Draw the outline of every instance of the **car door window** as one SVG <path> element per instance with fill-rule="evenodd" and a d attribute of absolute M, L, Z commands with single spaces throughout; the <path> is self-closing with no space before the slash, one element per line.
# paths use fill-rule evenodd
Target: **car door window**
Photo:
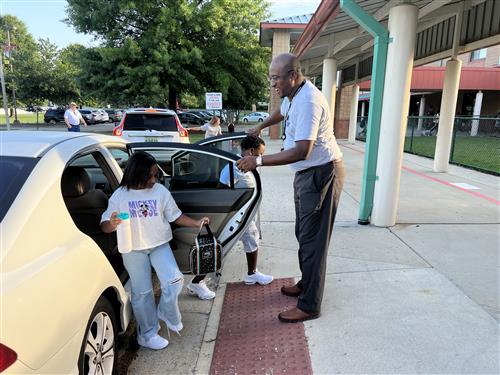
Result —
<path fill-rule="evenodd" d="M 220 151 L 216 148 L 196 145 L 186 145 L 170 143 L 145 143 L 135 144 L 127 144 L 133 153 L 138 150 L 146 151 L 155 157 L 161 170 L 160 182 L 169 189 L 175 201 L 182 212 L 196 219 L 206 216 L 210 217 L 210 227 L 221 243 L 225 252 L 229 251 L 245 230 L 250 220 L 256 214 L 261 195 L 260 181 L 257 175 L 255 186 L 242 189 L 232 189 L 220 181 L 222 171 L 226 168 L 232 168 L 233 164 L 237 159 L 235 155 Z M 189 258 L 188 254 L 199 228 L 174 227 L 173 232 L 174 242 L 172 248 L 180 269 L 184 272 L 189 268 Z"/>
<path fill-rule="evenodd" d="M 228 152 L 235 155 L 239 157 L 241 152 L 240 141 L 248 135 L 244 132 L 237 132 L 233 133 L 229 133 L 207 139 L 203 139 L 195 143 L 197 144 L 216 148 L 220 150 Z"/>
<path fill-rule="evenodd" d="M 124 170 L 129 158 L 129 156 L 128 152 L 124 149 L 118 148 L 109 147 L 106 149 L 108 149 L 122 170 L 123 172 Z"/>

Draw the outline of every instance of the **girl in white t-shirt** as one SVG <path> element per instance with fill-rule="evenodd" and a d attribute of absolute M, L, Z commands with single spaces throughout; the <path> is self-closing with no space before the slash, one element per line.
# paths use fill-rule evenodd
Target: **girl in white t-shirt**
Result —
<path fill-rule="evenodd" d="M 206 123 L 200 127 L 196 127 L 186 128 L 190 131 L 205 131 L 205 138 L 207 138 L 214 137 L 218 135 L 222 135 L 222 130 L 220 125 L 220 121 L 219 117 L 215 116 L 209 121 L 211 122 Z"/>
<path fill-rule="evenodd" d="M 206 217 L 196 220 L 184 215 L 179 209 L 169 191 L 163 185 L 156 183 L 159 170 L 157 163 L 153 156 L 144 152 L 136 152 L 129 159 L 119 188 L 114 192 L 109 201 L 107 210 L 102 214 L 101 229 L 108 234 L 115 231 L 122 222 L 118 214 L 125 213 L 129 214 L 132 250 L 120 248 L 124 265 L 130 277 L 132 294 L 131 303 L 138 327 L 138 343 L 142 346 L 156 350 L 165 348 L 168 344 L 167 340 L 158 335 L 160 327 L 158 319 L 164 320 L 168 328 L 178 333 L 182 330 L 181 314 L 178 305 L 178 297 L 183 287 L 183 276 L 178 267 L 169 244 L 172 238 L 171 221 L 180 226 L 199 227 L 210 220 Z M 161 296 L 158 307 L 156 307 L 153 290 L 150 266 L 154 267 L 161 284 Z"/>

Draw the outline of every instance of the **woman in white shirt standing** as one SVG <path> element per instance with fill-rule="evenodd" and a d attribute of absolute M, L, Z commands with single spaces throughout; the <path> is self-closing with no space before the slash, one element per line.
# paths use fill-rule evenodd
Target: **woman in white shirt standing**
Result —
<path fill-rule="evenodd" d="M 206 123 L 200 127 L 192 127 L 187 129 L 190 131 L 205 131 L 205 139 L 207 138 L 214 137 L 218 135 L 222 135 L 222 130 L 220 125 L 220 121 L 219 117 L 215 116 L 209 121 L 211 122 Z"/>

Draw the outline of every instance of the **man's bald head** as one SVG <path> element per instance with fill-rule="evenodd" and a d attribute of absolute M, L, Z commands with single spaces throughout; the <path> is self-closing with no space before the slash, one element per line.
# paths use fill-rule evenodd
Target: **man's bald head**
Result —
<path fill-rule="evenodd" d="M 271 65 L 271 70 L 277 70 L 285 72 L 292 70 L 296 72 L 301 76 L 301 69 L 299 60 L 297 56 L 293 54 L 289 53 L 284 53 L 277 56 L 272 60 Z"/>

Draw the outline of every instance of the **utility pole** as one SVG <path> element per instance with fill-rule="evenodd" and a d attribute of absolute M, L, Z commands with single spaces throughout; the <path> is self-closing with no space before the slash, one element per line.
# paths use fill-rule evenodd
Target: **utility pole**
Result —
<path fill-rule="evenodd" d="M 7 130 L 10 130 L 10 122 L 8 110 L 8 102 L 6 93 L 4 76 L 3 67 L 3 48 L 0 54 L 0 77 L 1 87 L 3 99 L 3 105 L 5 113 L 5 115 Z"/>
<path fill-rule="evenodd" d="M 7 29 L 8 48 L 9 54 L 9 61 L 10 69 L 12 76 L 12 94 L 14 110 L 14 124 L 19 124 L 19 122 L 17 114 L 17 110 L 16 95 L 14 78 L 13 73 L 13 62 L 12 53 L 13 47 L 11 44 L 10 33 L 10 29 Z M 15 30 L 15 26 L 13 26 L 13 30 Z"/>

